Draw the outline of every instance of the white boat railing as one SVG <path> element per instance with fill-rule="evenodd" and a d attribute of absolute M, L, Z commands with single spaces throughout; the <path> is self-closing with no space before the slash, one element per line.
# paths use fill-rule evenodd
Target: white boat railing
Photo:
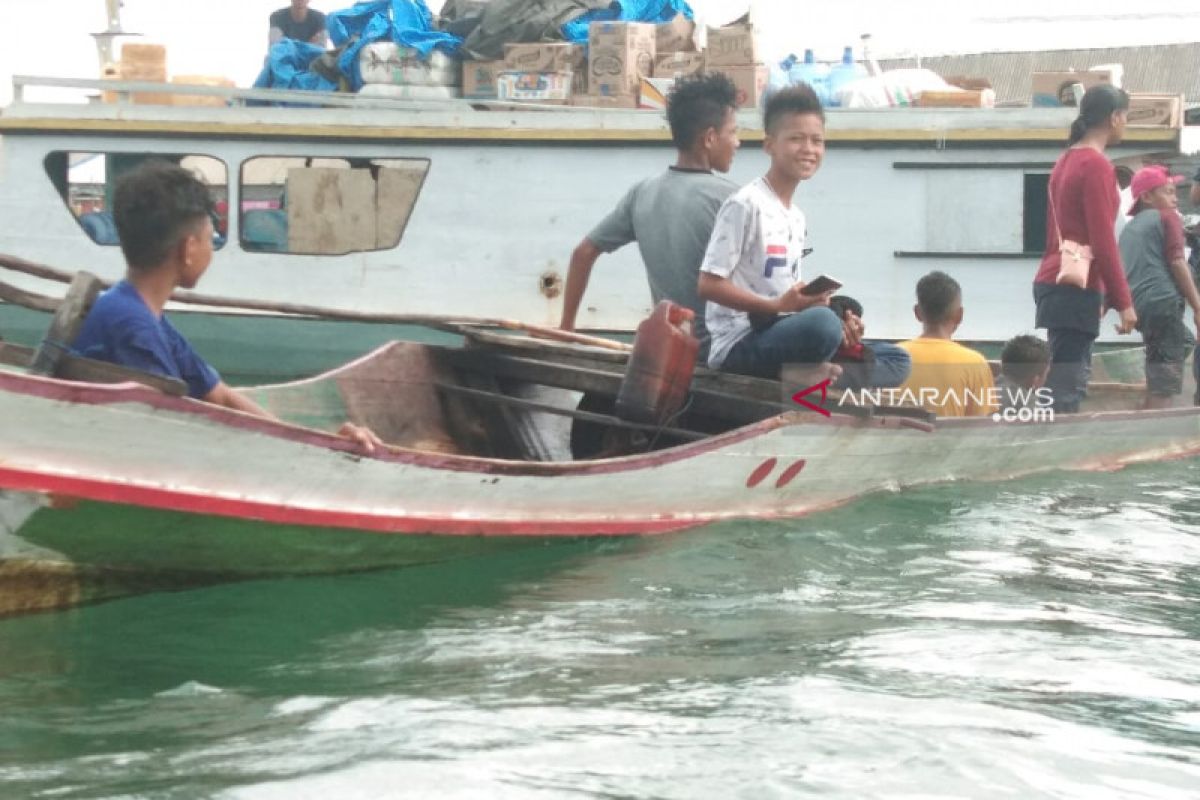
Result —
<path fill-rule="evenodd" d="M 250 103 L 283 104 L 312 107 L 373 108 L 416 110 L 437 110 L 502 109 L 507 110 L 597 113 L 629 111 L 625 109 L 568 106 L 462 98 L 439 100 L 418 100 L 362 96 L 348 93 L 282 89 L 262 89 L 144 81 L 104 80 L 20 75 L 13 75 L 13 103 L 25 103 L 25 89 L 33 87 L 61 89 L 72 89 L 112 94 L 117 104 L 134 105 L 132 94 L 178 95 L 222 99 L 228 106 L 243 107 Z"/>

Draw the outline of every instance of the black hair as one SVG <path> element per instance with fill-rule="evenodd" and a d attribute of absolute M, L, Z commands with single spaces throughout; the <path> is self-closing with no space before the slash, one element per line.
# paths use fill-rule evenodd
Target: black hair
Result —
<path fill-rule="evenodd" d="M 916 286 L 917 303 L 922 312 L 925 322 L 936 324 L 947 320 L 955 305 L 961 299 L 961 288 L 957 281 L 942 271 L 933 271 L 922 277 Z"/>
<path fill-rule="evenodd" d="M 850 296 L 844 295 L 836 295 L 830 298 L 829 306 L 837 315 L 840 319 L 845 319 L 847 312 L 852 312 L 856 317 L 862 318 L 864 314 L 863 306 L 857 300 Z"/>
<path fill-rule="evenodd" d="M 1084 94 L 1079 106 L 1079 114 L 1071 126 L 1068 147 L 1078 143 L 1089 130 L 1108 124 L 1112 113 L 1129 109 L 1129 96 L 1125 91 L 1106 83 L 1091 86 Z"/>
<path fill-rule="evenodd" d="M 1114 170 L 1119 185 L 1121 189 L 1128 188 L 1131 184 L 1134 172 L 1131 168 L 1125 165 L 1115 165 Z"/>
<path fill-rule="evenodd" d="M 1038 337 L 1030 334 L 1024 334 L 1013 337 L 1006 343 L 1001 354 L 1001 373 L 1021 386 L 1029 387 L 1035 379 L 1042 374 L 1049 363 L 1050 353 L 1047 343 Z"/>
<path fill-rule="evenodd" d="M 816 114 L 824 123 L 825 115 L 819 99 L 812 87 L 805 83 L 798 83 L 773 93 L 768 99 L 764 109 L 764 131 L 769 135 L 780 118 L 787 114 Z"/>
<path fill-rule="evenodd" d="M 737 110 L 737 89 L 732 80 L 722 73 L 704 73 L 679 79 L 668 96 L 667 117 L 675 147 L 680 150 L 686 150 L 694 146 L 699 138 L 710 128 L 720 129 L 724 124 L 729 113 Z"/>
<path fill-rule="evenodd" d="M 182 238 L 213 212 L 213 203 L 207 186 L 186 169 L 166 161 L 152 160 L 145 162 L 119 178 L 113 196 L 113 215 L 123 253 L 129 267 L 141 270 L 153 269 L 163 263 Z"/>

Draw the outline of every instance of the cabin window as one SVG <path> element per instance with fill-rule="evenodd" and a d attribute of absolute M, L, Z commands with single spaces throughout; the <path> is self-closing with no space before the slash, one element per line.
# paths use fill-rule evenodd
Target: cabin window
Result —
<path fill-rule="evenodd" d="M 1021 249 L 1019 228 L 1021 209 L 1019 205 L 1019 173 L 1003 170 L 971 170 L 941 169 L 927 172 L 926 251 L 966 254 L 985 253 L 1015 253 Z"/>
<path fill-rule="evenodd" d="M 1025 174 L 1024 179 L 1024 211 L 1023 244 L 1025 253 L 1044 253 L 1047 237 L 1047 222 L 1049 174 Z"/>
<path fill-rule="evenodd" d="M 214 202 L 214 248 L 223 247 L 227 236 L 228 178 L 225 163 L 211 156 L 195 154 L 127 153 L 112 153 L 77 151 L 53 151 L 43 160 L 47 176 L 75 220 L 92 241 L 102 246 L 118 246 L 119 242 L 111 211 L 112 193 L 118 178 L 147 160 L 169 161 L 192 171 L 209 186 Z"/>
<path fill-rule="evenodd" d="M 429 159 L 293 157 L 258 157 L 242 163 L 240 182 L 240 244 L 245 250 L 303 255 L 335 255 L 395 248 L 400 242 L 429 169 Z"/>

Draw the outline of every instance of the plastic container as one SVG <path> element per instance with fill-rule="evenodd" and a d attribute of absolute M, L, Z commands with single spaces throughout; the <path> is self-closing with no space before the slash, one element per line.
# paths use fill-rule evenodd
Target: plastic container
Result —
<path fill-rule="evenodd" d="M 770 95 L 791 85 L 790 76 L 790 70 L 796 62 L 796 56 L 790 55 L 778 63 L 769 64 L 768 86 L 763 98 L 764 105 Z"/>
<path fill-rule="evenodd" d="M 616 416 L 629 421 L 647 424 L 664 425 L 684 406 L 693 375 L 699 342 L 691 333 L 692 310 L 665 300 L 659 303 L 650 316 L 639 324 L 631 356 L 620 387 L 616 403 Z"/>
<path fill-rule="evenodd" d="M 830 71 L 828 65 L 816 62 L 812 49 L 805 49 L 804 61 L 794 63 L 789 70 L 789 79 L 792 84 L 806 83 L 813 88 L 823 106 L 829 105 L 830 98 L 829 85 L 829 77 Z"/>
<path fill-rule="evenodd" d="M 835 107 L 841 105 L 840 94 L 842 89 L 853 82 L 869 77 L 867 69 L 854 61 L 852 47 L 846 46 L 844 50 L 841 63 L 834 66 L 829 72 L 828 83 L 829 101 L 828 106 Z"/>

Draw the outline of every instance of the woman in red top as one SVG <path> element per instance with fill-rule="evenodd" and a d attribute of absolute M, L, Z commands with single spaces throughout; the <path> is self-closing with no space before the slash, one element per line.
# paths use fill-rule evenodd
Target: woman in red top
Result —
<path fill-rule="evenodd" d="M 1114 168 L 1104 153 L 1105 147 L 1121 141 L 1129 105 L 1128 94 L 1106 83 L 1091 88 L 1083 95 L 1077 119 L 1073 122 L 1067 149 L 1058 160 L 1050 176 L 1045 251 L 1034 282 L 1037 328 L 1047 328 L 1052 363 L 1045 385 L 1051 389 L 1056 413 L 1076 413 L 1086 389 L 1093 343 L 1098 334 L 1103 308 L 1112 308 L 1120 312 L 1119 333 L 1129 333 L 1137 322 L 1114 233 L 1119 201 Z M 1086 289 L 1055 283 L 1061 263 L 1059 230 L 1063 239 L 1090 246 L 1093 256 Z"/>

